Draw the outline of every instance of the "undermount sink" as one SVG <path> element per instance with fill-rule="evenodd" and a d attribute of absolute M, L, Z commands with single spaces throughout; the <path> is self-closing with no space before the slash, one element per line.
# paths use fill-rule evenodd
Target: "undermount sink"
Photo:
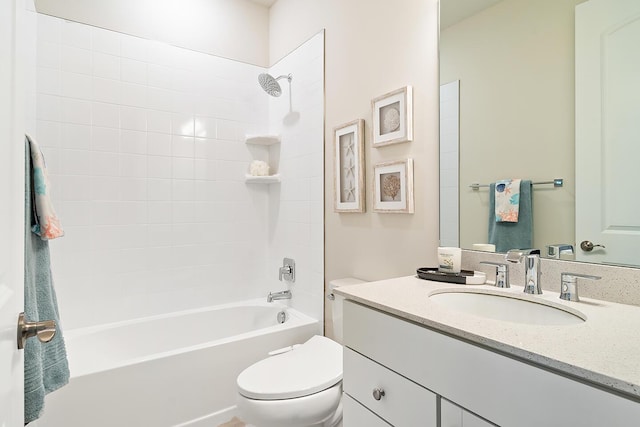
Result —
<path fill-rule="evenodd" d="M 450 291 L 430 295 L 429 299 L 434 302 L 450 309 L 485 318 L 532 325 L 573 325 L 583 323 L 586 318 L 580 314 L 547 304 L 545 301 L 538 302 L 503 294 L 468 292 Z"/>

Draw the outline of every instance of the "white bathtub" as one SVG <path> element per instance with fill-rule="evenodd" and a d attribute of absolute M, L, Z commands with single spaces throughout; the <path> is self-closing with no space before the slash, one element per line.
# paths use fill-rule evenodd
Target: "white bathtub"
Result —
<path fill-rule="evenodd" d="M 318 321 L 278 303 L 267 304 L 261 300 L 219 306 L 69 331 L 65 334 L 72 378 L 68 385 L 46 397 L 45 415 L 37 422 L 36 427 L 114 427 L 215 426 L 234 415 L 236 386 L 236 377 L 244 368 L 265 357 L 269 351 L 305 341 L 313 335 L 322 332 Z M 283 324 L 276 323 L 278 312 L 285 310 L 288 318 Z"/>

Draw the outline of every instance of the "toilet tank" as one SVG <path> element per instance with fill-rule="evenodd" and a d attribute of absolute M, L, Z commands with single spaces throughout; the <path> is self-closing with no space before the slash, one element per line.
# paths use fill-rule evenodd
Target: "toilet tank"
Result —
<path fill-rule="evenodd" d="M 343 304 L 344 298 L 341 296 L 333 293 L 333 290 L 338 287 L 347 286 L 356 284 L 365 283 L 365 281 L 355 278 L 344 278 L 340 279 L 336 279 L 329 282 L 329 291 L 330 289 L 329 300 L 333 303 L 331 308 L 332 312 L 333 339 L 337 342 L 341 344 L 343 343 Z"/>

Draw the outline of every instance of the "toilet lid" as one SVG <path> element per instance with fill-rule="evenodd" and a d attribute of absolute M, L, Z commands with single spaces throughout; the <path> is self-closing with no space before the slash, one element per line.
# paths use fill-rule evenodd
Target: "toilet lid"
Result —
<path fill-rule="evenodd" d="M 326 389 L 338 383 L 342 378 L 342 345 L 322 336 L 314 336 L 305 343 L 291 351 L 266 358 L 250 366 L 237 377 L 238 392 L 245 397 L 263 400 L 270 400 L 285 399 L 306 396 Z"/>

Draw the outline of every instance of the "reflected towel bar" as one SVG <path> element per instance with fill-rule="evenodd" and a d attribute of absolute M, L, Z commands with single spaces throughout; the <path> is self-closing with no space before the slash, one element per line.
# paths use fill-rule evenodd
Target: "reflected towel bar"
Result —
<path fill-rule="evenodd" d="M 563 187 L 563 181 L 565 181 L 561 178 L 557 178 L 551 181 L 534 182 L 531 184 L 535 185 L 544 184 L 553 184 L 554 187 Z M 482 184 L 474 183 L 468 186 L 474 190 L 479 190 L 479 188 L 484 187 L 490 187 L 490 185 L 488 184 Z"/>

